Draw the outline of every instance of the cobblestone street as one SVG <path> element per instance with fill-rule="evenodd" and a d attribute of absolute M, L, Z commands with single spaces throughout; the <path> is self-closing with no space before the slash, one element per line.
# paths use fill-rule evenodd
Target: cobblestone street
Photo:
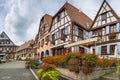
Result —
<path fill-rule="evenodd" d="M 29 70 L 30 69 L 25 69 L 24 66 L 24 62 L 22 61 L 16 61 L 12 62 L 0 64 L 0 80 L 35 80 L 33 76 Z"/>

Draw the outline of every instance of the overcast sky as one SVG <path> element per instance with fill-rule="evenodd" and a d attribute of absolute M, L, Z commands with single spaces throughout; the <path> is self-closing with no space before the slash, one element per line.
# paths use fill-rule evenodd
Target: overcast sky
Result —
<path fill-rule="evenodd" d="M 42 16 L 46 13 L 47 13 L 53 16 L 66 1 L 70 3 L 86 14 L 93 20 L 99 8 L 103 1 L 104 0 L 0 0 L 0 34 L 3 31 L 5 31 L 11 39 L 17 45 L 19 45 L 26 41 L 31 40 L 29 39 L 34 39 L 36 34 L 37 34 L 39 25 L 39 22 Z M 119 9 L 120 0 L 107 0 L 112 7 L 119 16 L 120 14 L 120 7 Z"/>

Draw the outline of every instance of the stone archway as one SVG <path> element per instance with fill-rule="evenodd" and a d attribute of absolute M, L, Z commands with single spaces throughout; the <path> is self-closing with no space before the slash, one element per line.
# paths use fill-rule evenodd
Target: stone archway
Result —
<path fill-rule="evenodd" d="M 45 53 L 45 57 L 48 57 L 49 55 L 49 50 L 46 50 Z"/>
<path fill-rule="evenodd" d="M 41 60 L 43 60 L 44 56 L 44 52 L 42 50 L 41 55 Z"/>

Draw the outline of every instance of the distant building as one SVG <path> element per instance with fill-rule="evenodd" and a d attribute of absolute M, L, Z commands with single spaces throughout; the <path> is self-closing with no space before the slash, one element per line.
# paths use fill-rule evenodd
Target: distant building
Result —
<path fill-rule="evenodd" d="M 17 59 L 22 59 L 23 60 L 27 58 L 31 58 L 33 55 L 34 49 L 33 51 L 34 40 L 28 40 L 30 41 L 26 42 L 17 48 L 16 53 L 16 59 L 19 60 Z"/>
<path fill-rule="evenodd" d="M 5 59 L 9 60 L 10 59 L 14 59 L 16 50 L 16 46 L 11 40 L 5 32 L 2 32 L 0 35 L 0 59 Z"/>
<path fill-rule="evenodd" d="M 49 54 L 51 53 L 50 48 L 50 42 L 49 37 L 50 39 L 50 33 L 49 32 L 52 20 L 52 16 L 51 16 L 47 14 L 45 14 L 40 21 L 40 23 L 38 33 L 36 36 L 35 41 L 35 47 L 34 47 L 36 51 L 36 54 L 37 58 L 41 59 L 41 60 L 45 57 L 52 55 L 53 54 Z"/>

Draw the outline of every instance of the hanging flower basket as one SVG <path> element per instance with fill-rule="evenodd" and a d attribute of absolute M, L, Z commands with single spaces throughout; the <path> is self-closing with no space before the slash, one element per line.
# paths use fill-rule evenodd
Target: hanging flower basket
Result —
<path fill-rule="evenodd" d="M 109 39 L 115 39 L 116 38 L 116 34 L 115 33 L 111 33 L 108 35 Z"/>

